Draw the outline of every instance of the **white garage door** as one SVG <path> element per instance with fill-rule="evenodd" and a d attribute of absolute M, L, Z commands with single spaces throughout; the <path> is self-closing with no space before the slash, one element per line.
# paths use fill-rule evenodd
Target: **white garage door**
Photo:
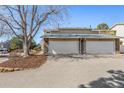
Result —
<path fill-rule="evenodd" d="M 49 44 L 49 54 L 78 54 L 79 52 L 79 41 L 50 41 Z"/>
<path fill-rule="evenodd" d="M 86 41 L 86 53 L 89 54 L 114 54 L 115 52 L 115 42 L 113 41 Z"/>

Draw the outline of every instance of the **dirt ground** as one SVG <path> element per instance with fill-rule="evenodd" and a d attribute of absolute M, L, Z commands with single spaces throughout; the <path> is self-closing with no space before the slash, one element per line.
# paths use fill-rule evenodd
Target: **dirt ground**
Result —
<path fill-rule="evenodd" d="M 88 87 L 124 87 L 124 55 L 113 55 L 99 56 L 101 55 L 92 56 L 88 55 L 90 56 L 82 56 L 84 57 L 76 56 L 54 56 L 56 57 L 49 56 L 46 63 L 39 67 L 40 68 L 30 70 L 18 71 L 10 73 L 0 73 L 0 87 L 27 87 L 39 87 L 44 88 L 42 87 L 53 88 L 76 88 L 81 87 L 79 88 Z"/>

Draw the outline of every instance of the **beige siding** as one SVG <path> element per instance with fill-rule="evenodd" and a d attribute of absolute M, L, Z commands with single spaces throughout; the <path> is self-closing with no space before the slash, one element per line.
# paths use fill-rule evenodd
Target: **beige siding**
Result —
<path fill-rule="evenodd" d="M 70 34 L 98 34 L 98 32 L 97 31 L 85 30 L 80 30 L 76 29 L 78 30 L 75 29 L 73 30 L 63 30 L 55 31 L 51 31 L 52 34 L 64 34 L 62 33 L 67 34 L 65 33 Z"/>

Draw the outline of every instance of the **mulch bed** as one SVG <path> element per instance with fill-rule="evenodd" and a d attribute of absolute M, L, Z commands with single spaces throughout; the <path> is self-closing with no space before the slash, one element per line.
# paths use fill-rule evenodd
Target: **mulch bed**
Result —
<path fill-rule="evenodd" d="M 38 55 L 33 55 L 25 58 L 21 57 L 16 57 L 12 58 L 9 60 L 5 62 L 1 63 L 0 62 L 0 67 L 14 68 L 21 68 L 25 69 L 34 68 L 38 68 L 39 67 L 46 62 L 47 58 L 47 57 L 43 55 L 37 56 Z"/>

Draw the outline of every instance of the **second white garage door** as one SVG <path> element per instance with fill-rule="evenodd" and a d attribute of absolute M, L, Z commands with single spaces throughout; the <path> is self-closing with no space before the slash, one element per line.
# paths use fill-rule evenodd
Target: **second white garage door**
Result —
<path fill-rule="evenodd" d="M 114 54 L 115 52 L 115 42 L 113 41 L 86 41 L 86 53 L 89 54 Z"/>
<path fill-rule="evenodd" d="M 79 54 L 79 41 L 69 41 L 71 40 L 67 41 L 66 40 L 64 41 L 50 41 L 49 44 L 49 54 Z"/>

